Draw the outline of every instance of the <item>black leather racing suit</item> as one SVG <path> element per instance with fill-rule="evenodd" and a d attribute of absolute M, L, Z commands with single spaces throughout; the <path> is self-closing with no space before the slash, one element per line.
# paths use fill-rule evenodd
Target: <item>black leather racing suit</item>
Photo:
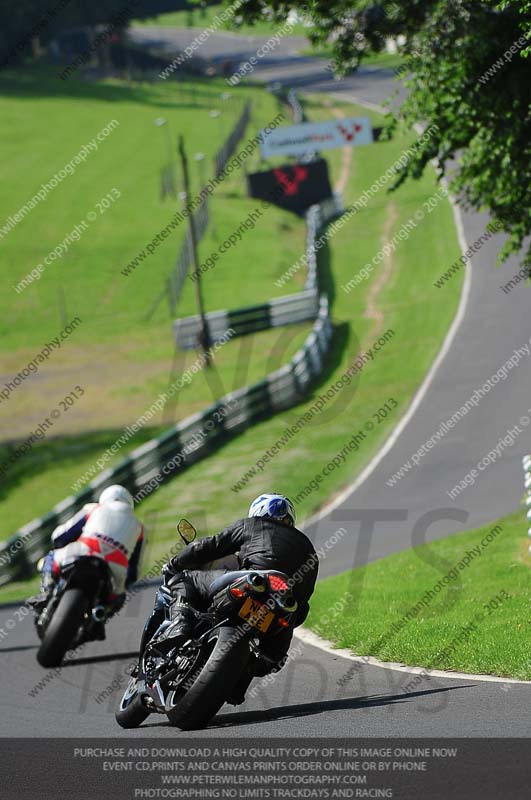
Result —
<path fill-rule="evenodd" d="M 207 537 L 191 544 L 171 560 L 169 565 L 180 577 L 172 580 L 172 589 L 196 609 L 205 611 L 210 602 L 208 590 L 213 580 L 228 570 L 198 570 L 198 568 L 218 559 L 237 553 L 240 569 L 268 569 L 281 571 L 294 579 L 292 589 L 298 604 L 294 627 L 302 624 L 306 618 L 309 610 L 309 599 L 313 593 L 318 571 L 318 559 L 311 541 L 300 530 L 268 518 L 251 517 L 238 520 L 213 537 Z M 264 654 L 272 661 L 280 665 L 288 651 L 293 634 L 293 628 L 284 629 L 277 635 L 266 640 Z M 147 643 L 163 619 L 163 605 L 156 602 L 153 614 L 146 626 L 143 642 Z"/>

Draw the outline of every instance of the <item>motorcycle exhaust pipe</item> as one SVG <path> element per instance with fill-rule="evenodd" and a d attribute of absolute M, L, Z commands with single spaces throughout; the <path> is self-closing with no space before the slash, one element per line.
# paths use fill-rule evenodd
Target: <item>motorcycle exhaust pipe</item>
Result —
<path fill-rule="evenodd" d="M 92 611 L 92 617 L 95 622 L 99 623 L 105 621 L 106 617 L 106 611 L 105 606 L 101 605 L 97 605 Z"/>
<path fill-rule="evenodd" d="M 248 582 L 252 587 L 255 591 L 261 592 L 265 591 L 266 587 L 266 582 L 264 576 L 260 575 L 256 573 L 250 573 L 248 577 Z"/>

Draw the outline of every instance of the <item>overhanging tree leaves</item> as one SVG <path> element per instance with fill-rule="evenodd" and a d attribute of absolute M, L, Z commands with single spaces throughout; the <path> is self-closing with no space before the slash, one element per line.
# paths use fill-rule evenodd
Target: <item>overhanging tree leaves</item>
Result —
<path fill-rule="evenodd" d="M 480 0 L 417 0 L 370 2 L 366 0 L 245 0 L 238 11 L 243 21 L 252 22 L 268 14 L 281 24 L 294 9 L 310 20 L 309 37 L 316 45 L 332 44 L 335 69 L 340 73 L 358 65 L 368 53 L 381 51 L 389 37 L 403 37 L 402 49 L 407 67 L 408 97 L 393 117 L 390 129 L 420 121 L 430 126 L 437 126 L 435 133 L 403 170 L 394 188 L 408 177 L 419 177 L 430 159 L 435 159 L 441 174 L 445 173 L 452 158 L 458 156 L 459 169 L 451 171 L 451 187 L 464 205 L 479 210 L 487 210 L 510 236 L 502 256 L 521 249 L 527 236 L 531 235 L 531 60 L 528 56 L 531 42 L 531 2 L 518 0 L 491 3 Z M 531 265 L 531 247 L 527 247 L 525 263 Z"/>
<path fill-rule="evenodd" d="M 18 0 L 17 4 L 9 0 L 0 0 L 0 67 L 14 65 L 25 55 L 31 53 L 31 42 L 34 37 L 39 39 L 41 45 L 46 44 L 60 32 L 71 28 L 110 23 L 117 15 L 122 15 L 125 25 L 134 14 L 134 9 L 140 0 L 93 0 L 89 3 L 85 0 Z"/>
<path fill-rule="evenodd" d="M 37 36 L 42 46 L 47 43 L 59 33 L 72 28 L 100 25 L 122 27 L 135 18 L 156 15 L 167 11 L 180 10 L 191 7 L 187 0 L 16 0 L 0 0 L 0 68 L 13 65 L 31 52 L 32 39 Z M 214 0 L 198 0 L 209 4 Z"/>

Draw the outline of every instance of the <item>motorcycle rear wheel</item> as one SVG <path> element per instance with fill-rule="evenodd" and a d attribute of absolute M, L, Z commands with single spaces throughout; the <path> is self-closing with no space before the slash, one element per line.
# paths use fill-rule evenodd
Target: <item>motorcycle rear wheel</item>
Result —
<path fill-rule="evenodd" d="M 82 622 L 83 618 L 89 607 L 89 602 L 83 591 L 78 588 L 66 589 L 60 600 L 53 616 L 44 633 L 41 644 L 37 653 L 37 660 L 40 665 L 47 668 L 59 666 L 70 647 Z"/>
<path fill-rule="evenodd" d="M 232 627 L 221 627 L 213 630 L 207 640 L 208 654 L 192 677 L 188 679 L 193 681 L 184 695 L 180 689 L 172 690 L 167 694 L 165 712 L 171 724 L 183 730 L 191 730 L 205 727 L 223 705 L 242 676 L 250 657 L 249 641 L 246 635 L 242 636 L 239 629 Z"/>

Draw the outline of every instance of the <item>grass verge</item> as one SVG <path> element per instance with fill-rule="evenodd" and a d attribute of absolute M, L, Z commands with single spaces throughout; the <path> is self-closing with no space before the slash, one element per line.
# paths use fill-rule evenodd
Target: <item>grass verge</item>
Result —
<path fill-rule="evenodd" d="M 403 56 L 398 53 L 390 53 L 385 51 L 378 53 L 371 53 L 364 57 L 361 63 L 360 67 L 370 67 L 382 69 L 398 70 L 404 62 Z M 333 59 L 333 49 L 332 45 L 321 47 L 309 47 L 299 51 L 299 55 L 310 56 L 318 58 L 325 58 L 331 63 Z"/>
<path fill-rule="evenodd" d="M 166 485 L 144 503 L 141 510 L 152 514 L 155 557 L 164 552 L 173 537 L 175 520 L 181 515 L 189 515 L 202 533 L 213 533 L 230 519 L 243 515 L 251 498 L 268 487 L 296 496 L 364 424 L 392 397 L 397 405 L 332 474 L 297 505 L 301 518 L 310 514 L 357 473 L 378 448 L 403 413 L 439 349 L 457 306 L 461 286 L 453 286 L 442 305 L 430 278 L 439 263 L 448 263 L 458 251 L 451 209 L 444 200 L 396 250 L 391 269 L 376 271 L 350 295 L 340 289 L 341 284 L 373 256 L 384 240 L 397 230 L 435 190 L 434 177 L 428 173 L 420 182 L 407 185 L 395 197 L 382 192 L 369 203 L 368 207 L 334 235 L 327 248 L 321 250 L 323 283 L 333 300 L 334 346 L 328 366 L 310 398 L 295 409 L 285 412 L 248 430 L 205 461 L 195 464 L 178 480 Z M 361 351 L 373 344 L 375 337 L 392 328 L 394 336 L 365 369 L 357 382 L 344 389 L 325 414 L 314 419 L 279 455 L 253 474 L 238 492 L 235 484 L 247 475 L 258 458 L 315 402 L 316 397 L 338 379 Z M 347 200 L 356 197 L 392 164 L 409 139 L 354 150 Z M 335 178 L 341 163 L 337 154 L 331 165 Z M 290 340 L 290 329 L 280 333 L 280 344 Z M 353 105 L 349 113 L 367 113 Z M 383 317 L 371 315 L 377 309 Z M 382 120 L 371 114 L 376 123 Z"/>
<path fill-rule="evenodd" d="M 11 188 L 0 197 L 0 222 L 2 226 L 111 121 L 118 123 L 90 154 L 11 229 L 0 233 L 4 289 L 0 301 L 0 329 L 6 350 L 12 354 L 24 348 L 40 349 L 47 338 L 57 335 L 64 314 L 68 320 L 75 311 L 83 318 L 83 325 L 76 333 L 76 341 L 87 347 L 104 342 L 106 350 L 133 342 L 139 360 L 152 360 L 173 352 L 166 304 L 162 302 L 154 316 L 146 322 L 146 314 L 163 289 L 179 251 L 187 227 L 182 222 L 129 277 L 120 272 L 168 223 L 182 202 L 159 198 L 160 170 L 173 155 L 178 191 L 182 183 L 175 156 L 176 134 L 183 134 L 190 157 L 194 196 L 199 191 L 201 171 L 205 181 L 213 175 L 212 157 L 235 123 L 246 98 L 254 99 L 253 118 L 238 149 L 279 113 L 278 102 L 261 88 L 243 87 L 233 91 L 227 105 L 220 96 L 227 84 L 218 79 L 132 84 L 116 80 L 95 82 L 76 80 L 58 81 L 51 71 L 40 67 L 0 75 L 0 132 L 5 143 L 1 173 L 4 184 Z M 254 284 L 260 292 L 268 290 L 276 266 L 279 274 L 300 244 L 278 208 L 267 215 L 267 235 L 282 243 L 283 259 L 265 258 L 262 246 L 246 241 L 255 265 Z M 211 208 L 218 239 L 228 236 L 241 220 L 244 208 L 230 198 L 242 199 L 243 169 L 237 170 L 219 187 Z M 52 260 L 39 277 L 18 293 L 15 288 L 92 211 L 97 217 L 59 257 Z M 239 292 L 238 301 L 254 302 L 253 285 L 246 288 L 235 268 L 231 288 Z M 178 309 L 181 316 L 195 312 L 194 294 L 191 288 L 184 292 Z M 115 186 L 121 194 L 108 208 L 96 206 Z M 247 261 L 235 249 L 224 261 L 244 269 Z M 207 308 L 218 308 L 219 299 L 207 288 Z M 257 147 L 245 166 L 251 170 L 260 160 Z M 154 123 L 161 116 L 167 120 L 166 130 L 157 128 Z M 202 169 L 194 159 L 196 152 L 206 155 Z M 201 255 L 208 255 L 211 239 L 205 239 Z M 217 119 L 209 117 L 213 109 L 222 112 Z M 45 131 L 41 125 L 43 117 L 49 121 Z M 25 137 L 32 131 L 30 148 Z"/>
<path fill-rule="evenodd" d="M 107 447 L 115 440 L 115 431 L 141 416 L 162 390 L 195 360 L 196 353 L 176 354 L 166 299 L 149 315 L 173 267 L 186 230 L 183 223 L 127 278 L 120 271 L 169 222 L 180 202 L 159 199 L 159 171 L 168 156 L 164 132 L 152 124 L 162 113 L 168 121 L 167 134 L 183 133 L 189 149 L 194 194 L 213 172 L 211 157 L 235 122 L 245 98 L 253 99 L 253 116 L 240 148 L 280 111 L 277 101 L 267 92 L 257 87 L 237 89 L 217 122 L 210 119 L 209 110 L 223 105 L 220 95 L 223 85 L 218 80 L 131 85 L 112 80 L 94 83 L 73 79 L 61 83 L 49 71 L 24 70 L 0 76 L 0 129 L 9 145 L 1 170 L 4 183 L 11 188 L 0 197 L 0 248 L 3 270 L 0 329 L 4 343 L 0 369 L 2 390 L 76 315 L 82 320 L 70 337 L 0 405 L 0 429 L 3 442 L 25 439 L 78 383 L 85 389 L 84 398 L 59 419 L 47 444 L 56 465 L 64 443 L 65 464 L 76 450 L 81 464 L 69 472 L 72 481 L 90 465 L 82 460 L 107 433 Z M 298 291 L 301 275 L 279 290 L 273 283 L 304 250 L 304 223 L 274 207 L 267 208 L 254 223 L 247 219 L 259 204 L 246 196 L 244 169 L 237 169 L 217 188 L 211 203 L 211 225 L 200 245 L 200 258 L 205 261 L 239 229 L 241 246 L 226 247 L 204 282 L 207 311 L 255 303 L 257 299 Z M 113 118 L 120 123 L 73 173 L 67 176 L 10 230 L 2 231 L 6 221 Z M 204 407 L 219 395 L 203 377 L 179 393 L 178 404 L 155 421 L 159 428 Z M 226 391 L 263 377 L 262 363 L 251 362 L 248 370 L 238 368 L 239 344 L 235 342 L 221 352 L 216 364 Z M 52 261 L 40 276 L 19 293 L 14 288 L 94 209 L 97 218 L 60 258 Z M 34 459 L 23 459 L 18 470 L 13 468 L 0 490 L 5 499 L 7 491 L 35 479 Z M 196 312 L 194 284 L 186 280 L 175 316 L 186 316 Z M 57 483 L 51 482 L 47 508 L 66 494 L 65 473 Z M 101 215 L 96 204 L 115 186 L 121 196 Z M 48 469 L 53 465 L 42 444 L 34 452 L 44 454 L 38 466 Z M 7 530 L 21 519 L 4 508 Z M 257 149 L 245 163 L 251 171 L 260 163 Z M 45 510 L 39 500 L 24 510 L 34 515 Z M 193 158 L 195 152 L 206 154 L 202 169 Z M 266 334 L 258 340 L 267 349 L 272 336 Z M 26 131 L 33 130 L 31 150 L 26 144 Z M 50 122 L 45 135 L 41 133 L 43 116 Z"/>
<path fill-rule="evenodd" d="M 432 669 L 443 669 L 531 680 L 531 619 L 529 596 L 531 560 L 529 556 L 523 516 L 520 512 L 495 523 L 403 552 L 324 580 L 318 583 L 306 625 L 339 647 L 352 649 L 356 654 Z M 353 597 L 336 615 L 329 610 L 349 592 Z"/>
<path fill-rule="evenodd" d="M 460 292 L 460 279 L 448 286 L 443 303 L 432 282 L 459 253 L 450 205 L 442 201 L 405 240 L 399 241 L 391 261 L 379 266 L 349 295 L 340 289 L 435 191 L 434 174 L 429 172 L 419 181 L 407 184 L 391 197 L 383 188 L 370 201 L 365 209 L 350 219 L 321 251 L 322 281 L 332 300 L 334 327 L 333 352 L 312 396 L 303 404 L 249 430 L 157 492 L 140 506 L 140 515 L 148 520 L 149 535 L 153 543 L 146 568 L 168 550 L 168 544 L 174 540 L 175 520 L 184 515 L 189 517 L 203 534 L 211 533 L 244 513 L 251 498 L 268 487 L 297 496 L 366 422 L 373 423 L 372 431 L 335 471 L 298 503 L 300 518 L 308 515 L 355 476 L 383 442 L 408 405 L 440 347 L 456 309 Z M 290 358 L 308 329 L 295 326 L 242 339 L 222 349 L 215 363 L 222 382 L 214 385 L 211 375 L 199 373 L 180 399 L 176 417 L 204 405 L 205 396 L 220 395 L 232 388 L 263 376 Z M 65 467 L 57 457 L 52 465 L 44 450 L 50 443 L 40 445 L 47 467 L 28 476 L 20 473 L 3 505 L 3 519 L 14 523 L 24 513 L 23 523 L 69 493 L 68 480 L 75 480 L 94 459 L 93 441 L 87 440 L 85 451 Z M 393 335 L 375 359 L 367 363 L 358 379 L 348 387 L 274 459 L 250 476 L 239 491 L 232 487 L 249 473 L 258 458 L 309 408 L 378 337 L 391 328 Z M 353 150 L 346 198 L 350 203 L 390 167 L 413 138 L 404 136 L 391 141 Z M 205 274 L 206 295 L 218 279 L 216 307 L 233 307 L 231 293 L 236 281 L 242 281 L 242 263 L 250 270 L 246 246 L 234 249 L 232 280 L 224 283 L 217 269 Z M 249 287 L 255 292 L 261 266 L 271 258 L 276 259 L 275 275 L 280 276 L 284 241 L 273 235 L 262 243 L 260 264 L 253 262 Z M 130 382 L 113 386 L 124 410 L 123 426 L 132 419 L 131 403 L 135 391 Z M 294 237 L 302 237 L 300 226 L 286 232 L 298 257 L 303 249 Z M 343 155 L 332 152 L 331 165 L 334 180 L 343 166 Z M 330 110 L 312 98 L 310 116 L 330 115 Z M 273 274 L 268 272 L 270 283 L 258 297 L 267 299 L 275 294 Z M 35 481 L 39 481 L 39 510 L 28 507 L 28 499 L 34 496 Z M 373 417 L 393 397 L 393 411 L 377 421 Z M 167 384 L 167 377 L 157 376 L 148 387 L 152 403 L 157 381 Z M 178 375 L 194 357 L 192 353 L 179 362 L 174 370 Z M 349 114 L 367 114 L 364 109 L 348 105 Z M 370 112 L 374 124 L 382 124 L 381 116 Z M 282 212 L 285 226 L 293 224 L 293 219 Z M 149 341 L 144 359 L 157 343 Z M 302 278 L 302 271 L 292 279 L 295 286 Z M 74 441 L 84 441 L 77 433 Z"/>
<path fill-rule="evenodd" d="M 230 1 L 201 8 L 165 13 L 141 20 L 135 20 L 134 24 L 140 26 L 153 26 L 204 29 L 214 25 L 216 30 L 234 33 L 249 36 L 263 36 L 275 34 L 279 26 L 265 18 L 257 20 L 253 25 L 246 24 L 236 27 L 232 17 L 224 21 L 220 14 L 231 6 Z M 294 35 L 306 35 L 307 28 L 301 22 L 295 22 L 290 33 Z"/>

